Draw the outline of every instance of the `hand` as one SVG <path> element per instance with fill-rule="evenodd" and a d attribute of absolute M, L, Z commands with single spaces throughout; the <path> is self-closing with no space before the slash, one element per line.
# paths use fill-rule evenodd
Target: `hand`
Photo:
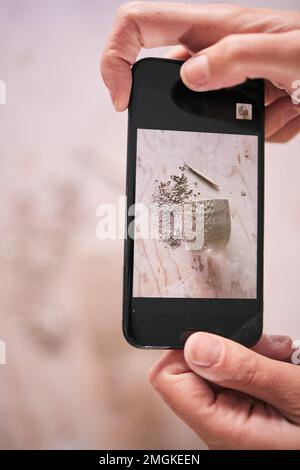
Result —
<path fill-rule="evenodd" d="M 290 95 L 300 99 L 300 14 L 296 12 L 241 7 L 234 5 L 198 5 L 186 4 L 130 2 L 120 6 L 112 33 L 102 56 L 101 69 L 104 81 L 110 92 L 116 109 L 120 111 L 127 109 L 132 82 L 131 67 L 136 59 L 141 47 L 148 48 L 181 44 L 171 53 L 171 57 L 186 60 L 181 69 L 181 78 L 188 87 L 197 91 L 203 91 L 236 85 L 249 78 L 266 78 L 266 118 L 265 127 L 266 139 L 273 142 L 286 142 L 300 131 L 300 106 L 293 104 Z"/>
<path fill-rule="evenodd" d="M 150 373 L 150 379 L 154 387 L 174 412 L 212 449 L 300 449 L 300 367 L 281 361 L 289 359 L 292 353 L 292 342 L 287 336 L 276 337 L 264 336 L 252 351 L 232 341 L 206 333 L 195 333 L 187 340 L 184 351 L 168 351 L 159 361 Z"/>

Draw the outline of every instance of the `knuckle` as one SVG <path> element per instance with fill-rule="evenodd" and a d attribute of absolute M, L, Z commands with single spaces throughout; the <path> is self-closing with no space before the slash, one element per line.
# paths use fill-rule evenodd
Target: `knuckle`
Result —
<path fill-rule="evenodd" d="M 249 8 L 241 5 L 235 4 L 234 5 L 230 5 L 232 10 L 231 11 L 237 15 L 238 16 L 239 16 L 244 13 L 249 13 Z"/>
<path fill-rule="evenodd" d="M 118 55 L 115 49 L 108 47 L 107 47 L 105 52 L 102 57 L 100 63 L 100 72 L 103 80 L 106 85 L 109 86 L 111 81 L 112 81 L 112 75 L 117 71 L 118 65 Z"/>
<path fill-rule="evenodd" d="M 224 10 L 228 10 L 226 11 L 231 14 L 234 13 L 239 14 L 245 10 L 245 7 L 242 6 L 237 4 L 223 3 L 219 3 L 218 6 Z"/>
<path fill-rule="evenodd" d="M 223 3 L 213 4 L 212 6 L 216 12 L 218 12 L 220 16 L 224 18 L 224 21 L 231 21 L 234 19 L 236 19 L 246 15 L 249 15 L 249 8 L 247 7 L 236 4 Z"/>
<path fill-rule="evenodd" d="M 273 48 L 276 52 L 280 61 L 288 67 L 291 75 L 295 75 L 295 72 L 298 76 L 295 78 L 300 78 L 299 76 L 300 70 L 299 66 L 300 44 L 300 29 L 296 29 L 298 30 L 286 31 L 280 34 L 273 34 L 270 43 Z"/>
<path fill-rule="evenodd" d="M 161 385 L 162 379 L 161 369 L 158 364 L 155 364 L 150 370 L 148 375 L 148 379 L 154 390 L 158 391 L 161 389 Z"/>
<path fill-rule="evenodd" d="M 241 62 L 244 58 L 247 53 L 247 48 L 243 39 L 240 35 L 236 34 L 232 34 L 232 35 L 226 37 L 221 41 L 221 45 L 223 50 L 224 55 L 226 56 L 228 61 L 237 62 Z"/>
<path fill-rule="evenodd" d="M 283 60 L 285 59 L 290 66 L 292 70 L 299 69 L 300 40 L 300 29 L 298 30 L 286 31 L 281 34 L 276 35 L 275 33 L 272 38 L 272 42 L 274 46 L 278 52 L 279 57 Z"/>
<path fill-rule="evenodd" d="M 117 13 L 117 17 L 127 19 L 134 19 L 139 13 L 143 4 L 143 2 L 139 1 L 129 1 L 124 3 L 118 8 Z"/>
<path fill-rule="evenodd" d="M 101 59 L 101 61 L 100 65 L 102 73 L 104 73 L 109 69 L 113 69 L 115 70 L 119 64 L 120 51 L 113 44 L 109 44 L 106 48 L 104 53 Z"/>

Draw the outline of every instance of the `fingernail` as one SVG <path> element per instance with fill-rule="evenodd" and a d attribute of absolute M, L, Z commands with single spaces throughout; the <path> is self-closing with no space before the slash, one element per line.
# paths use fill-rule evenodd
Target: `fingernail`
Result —
<path fill-rule="evenodd" d="M 117 111 L 121 111 L 122 109 L 121 105 L 120 104 L 117 99 L 114 99 L 113 102 L 114 107 L 116 110 Z"/>
<path fill-rule="evenodd" d="M 291 107 L 287 109 L 283 115 L 283 122 L 286 123 L 298 116 L 300 113 L 300 108 L 297 108 Z"/>
<path fill-rule="evenodd" d="M 111 100 L 116 111 L 121 111 L 123 110 L 119 99 L 120 98 L 116 97 L 110 90 L 110 94 Z"/>
<path fill-rule="evenodd" d="M 223 348 L 223 344 L 219 340 L 214 337 L 204 333 L 199 333 L 197 339 L 197 343 L 195 340 L 194 346 L 190 353 L 190 357 L 193 364 L 202 367 L 210 367 L 217 363 L 221 356 Z"/>
<path fill-rule="evenodd" d="M 190 58 L 182 67 L 182 73 L 184 81 L 193 89 L 198 90 L 209 80 L 210 73 L 208 59 L 207 55 L 200 55 Z"/>

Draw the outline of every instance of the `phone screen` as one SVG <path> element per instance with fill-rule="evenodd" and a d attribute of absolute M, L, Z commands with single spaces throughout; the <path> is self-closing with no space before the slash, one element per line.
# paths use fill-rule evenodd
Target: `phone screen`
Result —
<path fill-rule="evenodd" d="M 129 110 L 127 181 L 127 238 L 125 245 L 123 323 L 125 336 L 133 345 L 145 347 L 173 348 L 182 347 L 188 334 L 201 330 L 223 335 L 248 345 L 254 343 L 261 335 L 263 303 L 263 217 L 264 195 L 264 84 L 262 80 L 249 80 L 239 86 L 202 93 L 189 90 L 180 79 L 181 61 L 159 59 L 143 59 L 134 66 L 132 92 Z"/>
<path fill-rule="evenodd" d="M 258 163 L 258 136 L 251 135 L 148 129 L 137 129 L 136 187 L 136 198 L 137 210 L 134 259 L 133 297 L 236 298 L 256 298 L 257 248 L 257 185 Z M 142 226 L 144 209 L 148 216 L 148 234 Z M 248 102 L 242 105 L 251 107 Z"/>

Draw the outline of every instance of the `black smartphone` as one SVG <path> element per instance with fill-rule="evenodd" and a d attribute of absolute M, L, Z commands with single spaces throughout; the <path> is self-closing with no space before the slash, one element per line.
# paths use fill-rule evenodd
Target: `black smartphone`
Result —
<path fill-rule="evenodd" d="M 124 268 L 123 329 L 127 341 L 134 346 L 144 348 L 171 349 L 182 348 L 189 335 L 197 331 L 211 332 L 234 340 L 248 346 L 255 344 L 262 334 L 263 310 L 263 224 L 264 202 L 264 83 L 261 79 L 249 80 L 239 86 L 208 92 L 194 92 L 185 87 L 180 78 L 181 61 L 167 59 L 147 58 L 139 61 L 132 67 L 133 83 L 129 109 L 127 171 L 127 215 Z"/>

